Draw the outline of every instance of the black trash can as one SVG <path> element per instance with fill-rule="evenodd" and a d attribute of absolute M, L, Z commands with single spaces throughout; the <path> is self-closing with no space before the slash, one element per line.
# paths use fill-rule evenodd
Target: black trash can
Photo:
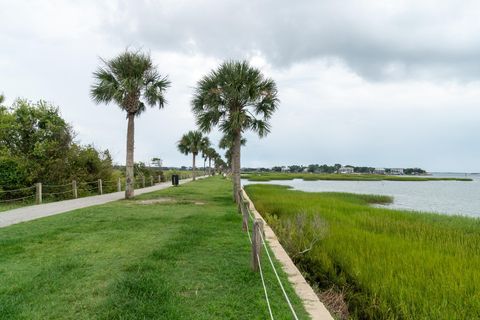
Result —
<path fill-rule="evenodd" d="M 179 175 L 177 174 L 173 174 L 172 177 L 172 185 L 174 186 L 178 186 L 179 184 Z"/>

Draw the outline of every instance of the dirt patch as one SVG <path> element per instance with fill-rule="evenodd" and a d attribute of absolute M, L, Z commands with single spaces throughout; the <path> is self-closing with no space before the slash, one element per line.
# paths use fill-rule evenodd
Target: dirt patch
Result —
<path fill-rule="evenodd" d="M 317 294 L 321 302 L 323 302 L 326 307 L 335 317 L 337 319 L 345 320 L 349 318 L 349 313 L 347 304 L 345 300 L 345 296 L 344 292 L 338 291 L 340 290 L 333 288 L 328 289 Z"/>
<path fill-rule="evenodd" d="M 203 202 L 197 201 L 193 203 L 196 205 L 204 205 L 207 203 Z"/>
<path fill-rule="evenodd" d="M 161 204 L 168 203 L 172 203 L 177 202 L 172 198 L 156 198 L 158 199 L 141 200 L 136 202 L 139 204 L 145 205 L 156 204 L 163 203 Z"/>

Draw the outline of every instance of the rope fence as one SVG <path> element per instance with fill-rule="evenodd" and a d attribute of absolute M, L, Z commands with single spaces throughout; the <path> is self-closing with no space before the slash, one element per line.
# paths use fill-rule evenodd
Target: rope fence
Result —
<path fill-rule="evenodd" d="M 41 204 L 44 197 L 49 199 L 49 202 L 71 199 L 95 195 L 100 195 L 105 193 L 120 192 L 125 190 L 126 183 L 125 178 L 119 178 L 115 180 L 108 180 L 102 181 L 101 179 L 90 181 L 73 181 L 69 183 L 59 184 L 48 184 L 36 183 L 34 186 L 11 189 L 7 186 L 0 186 L 0 204 L 9 204 L 17 202 L 25 202 L 34 200 L 35 204 Z M 156 180 L 153 176 L 148 177 L 144 176 L 135 176 L 133 183 L 134 188 L 141 188 L 149 186 L 153 186 L 157 183 L 163 182 L 159 175 Z"/>
<path fill-rule="evenodd" d="M 284 287 L 270 253 L 264 236 L 263 225 L 263 219 L 255 219 L 249 208 L 249 202 L 244 198 L 242 190 L 240 193 L 240 203 L 239 208 L 242 214 L 243 218 L 242 224 L 243 230 L 247 233 L 249 241 L 252 246 L 252 267 L 253 271 L 258 271 L 260 274 L 265 298 L 269 314 L 271 319 L 274 319 L 268 294 L 264 276 L 264 271 L 261 264 L 261 248 L 263 245 L 264 251 L 265 251 L 280 288 L 291 312 L 294 320 L 298 320 L 298 317 L 287 293 Z M 250 235 L 249 223 L 253 223 L 252 235 Z"/>

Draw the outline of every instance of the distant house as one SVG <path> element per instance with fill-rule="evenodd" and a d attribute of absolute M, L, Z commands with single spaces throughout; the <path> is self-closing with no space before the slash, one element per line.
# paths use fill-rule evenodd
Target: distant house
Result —
<path fill-rule="evenodd" d="M 354 173 L 354 168 L 352 167 L 346 166 L 342 166 L 338 171 L 338 173 L 345 174 L 350 174 Z"/>
<path fill-rule="evenodd" d="M 374 170 L 374 174 L 385 174 L 386 172 L 385 168 L 375 168 Z"/>
<path fill-rule="evenodd" d="M 395 175 L 403 175 L 404 173 L 404 169 L 402 168 L 394 168 L 390 169 L 390 174 Z"/>

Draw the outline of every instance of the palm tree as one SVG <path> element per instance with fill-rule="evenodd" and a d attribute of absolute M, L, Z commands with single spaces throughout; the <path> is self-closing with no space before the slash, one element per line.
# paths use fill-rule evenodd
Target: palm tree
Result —
<path fill-rule="evenodd" d="M 197 130 L 195 131 L 190 131 L 182 136 L 182 137 L 178 142 L 177 146 L 179 151 L 185 155 L 192 154 L 192 180 L 196 180 L 195 164 L 195 160 L 197 155 L 202 149 L 204 145 L 207 141 L 209 142 L 208 138 L 203 136 L 202 132 Z"/>
<path fill-rule="evenodd" d="M 192 110 L 196 116 L 197 124 L 202 132 L 209 132 L 216 124 L 224 134 L 232 138 L 233 145 L 232 152 L 234 185 L 233 192 L 234 199 L 239 203 L 239 191 L 241 187 L 240 176 L 241 141 L 243 131 L 252 130 L 262 137 L 268 134 L 270 130 L 269 120 L 278 106 L 277 89 L 275 82 L 271 79 L 266 77 L 257 69 L 251 66 L 245 61 L 229 61 L 221 64 L 218 69 L 212 71 L 197 82 L 192 103 Z"/>
<path fill-rule="evenodd" d="M 220 149 L 224 149 L 226 150 L 225 155 L 226 158 L 228 163 L 229 168 L 233 169 L 233 156 L 232 158 L 233 152 L 233 142 L 234 140 L 232 136 L 227 134 L 228 135 L 223 135 L 219 142 L 219 147 Z M 241 146 L 245 146 L 247 141 L 246 138 L 242 137 L 240 142 Z"/>
<path fill-rule="evenodd" d="M 134 193 L 134 118 L 142 113 L 146 110 L 146 105 L 152 107 L 157 105 L 161 109 L 166 103 L 164 95 L 166 89 L 170 84 L 166 77 L 162 77 L 158 72 L 151 59 L 150 55 L 139 51 L 133 52 L 127 50 L 118 56 L 108 61 L 102 59 L 103 66 L 98 68 L 93 74 L 96 81 L 91 88 L 91 97 L 97 104 L 114 102 L 123 110 L 127 113 L 128 124 L 127 129 L 126 164 L 126 187 L 125 196 L 127 199 L 133 197 Z"/>
<path fill-rule="evenodd" d="M 216 150 L 213 148 L 209 146 L 203 151 L 202 152 L 204 156 L 205 162 L 207 159 L 209 163 L 208 170 L 208 174 L 211 175 L 211 163 L 215 158 L 219 156 Z"/>
<path fill-rule="evenodd" d="M 202 145 L 201 147 L 202 157 L 204 161 L 203 167 L 204 169 L 204 175 L 206 171 L 206 162 L 208 158 L 207 152 L 208 154 L 208 150 L 211 146 L 211 143 L 208 137 L 204 136 L 206 137 L 203 137 Z"/>

